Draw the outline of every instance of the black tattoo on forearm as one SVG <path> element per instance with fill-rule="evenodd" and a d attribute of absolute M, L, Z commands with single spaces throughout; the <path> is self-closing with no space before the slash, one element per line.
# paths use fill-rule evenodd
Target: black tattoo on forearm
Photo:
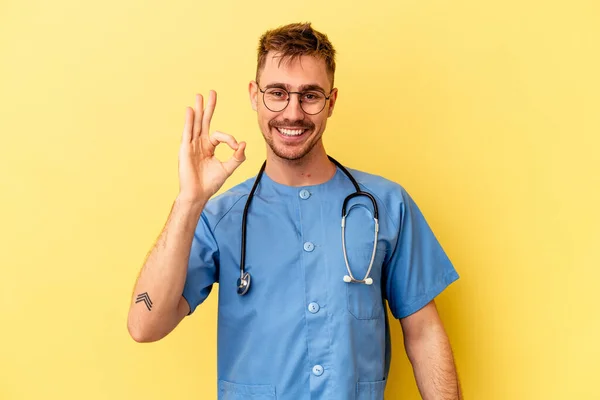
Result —
<path fill-rule="evenodd" d="M 144 302 L 150 312 L 153 304 L 147 292 L 145 292 L 143 293 L 138 295 L 135 303 Z"/>

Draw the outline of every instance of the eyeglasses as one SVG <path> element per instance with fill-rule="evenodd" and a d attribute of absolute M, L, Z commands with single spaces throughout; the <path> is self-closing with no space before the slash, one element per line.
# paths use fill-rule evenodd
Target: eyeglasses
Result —
<path fill-rule="evenodd" d="M 263 101 L 266 108 L 273 112 L 281 112 L 288 106 L 292 94 L 298 94 L 301 109 L 307 114 L 314 115 L 318 114 L 325 108 L 326 102 L 331 96 L 331 91 L 328 97 L 321 90 L 309 90 L 301 92 L 290 92 L 282 88 L 268 88 L 264 90 L 259 87 L 260 92 L 263 93 Z"/>

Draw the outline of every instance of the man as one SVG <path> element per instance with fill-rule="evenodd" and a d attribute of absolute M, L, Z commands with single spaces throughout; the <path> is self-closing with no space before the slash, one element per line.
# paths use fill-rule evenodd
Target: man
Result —
<path fill-rule="evenodd" d="M 196 95 L 195 109 L 187 108 L 179 159 L 180 190 L 165 227 L 137 279 L 128 319 L 128 331 L 138 343 L 160 340 L 207 298 L 214 283 L 220 283 L 218 315 L 218 391 L 220 399 L 383 399 L 391 355 L 387 309 L 400 320 L 404 333 L 405 345 L 423 399 L 459 399 L 459 387 L 450 346 L 433 299 L 459 277 L 412 199 L 402 187 L 381 177 L 345 168 L 327 156 L 322 140 L 328 118 L 332 115 L 338 94 L 334 87 L 335 51 L 327 37 L 307 24 L 291 24 L 265 33 L 260 40 L 256 80 L 249 84 L 250 99 L 267 146 L 267 157 L 263 172 L 218 196 L 213 196 L 245 158 L 245 144 L 222 132 L 208 133 L 217 95 L 211 91 L 205 109 L 202 96 Z M 222 163 L 213 155 L 218 144 L 225 143 L 234 150 L 232 158 Z M 342 208 L 347 216 L 341 227 Z M 347 197 L 358 190 L 362 195 Z"/>

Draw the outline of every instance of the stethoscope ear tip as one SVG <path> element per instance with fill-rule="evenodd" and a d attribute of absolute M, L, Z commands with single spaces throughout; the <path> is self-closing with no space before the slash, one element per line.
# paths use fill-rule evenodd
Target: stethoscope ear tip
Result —
<path fill-rule="evenodd" d="M 354 280 L 348 275 L 344 275 L 343 280 L 344 282 L 349 283 L 353 282 L 353 281 L 357 283 L 363 283 L 367 285 L 372 285 L 373 283 L 373 279 L 370 277 L 366 278 L 364 281 L 360 281 Z"/>

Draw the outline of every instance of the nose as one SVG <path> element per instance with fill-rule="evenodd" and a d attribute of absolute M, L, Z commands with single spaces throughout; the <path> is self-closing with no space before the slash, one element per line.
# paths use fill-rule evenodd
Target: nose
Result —
<path fill-rule="evenodd" d="M 302 109 L 300 104 L 299 95 L 294 93 L 290 95 L 289 103 L 283 111 L 283 117 L 292 121 L 301 120 L 305 119 L 305 114 Z"/>

